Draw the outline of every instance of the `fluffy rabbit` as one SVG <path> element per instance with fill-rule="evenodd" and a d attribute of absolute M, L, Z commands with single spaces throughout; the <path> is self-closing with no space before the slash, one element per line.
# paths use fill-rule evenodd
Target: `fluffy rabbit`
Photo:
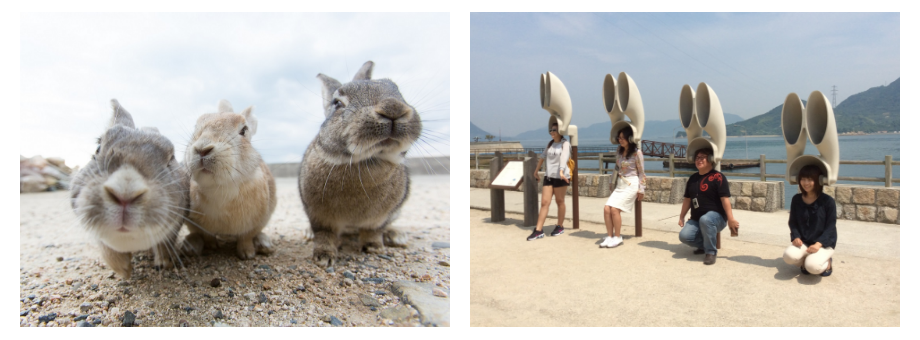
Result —
<path fill-rule="evenodd" d="M 325 119 L 318 134 L 305 152 L 298 179 L 301 197 L 312 231 L 315 243 L 314 258 L 320 266 L 330 266 L 334 264 L 342 233 L 357 233 L 363 250 L 379 250 L 385 241 L 390 246 L 406 246 L 407 240 L 404 234 L 390 227 L 409 194 L 409 170 L 402 162 L 410 146 L 419 138 L 422 126 L 418 112 L 403 99 L 396 84 L 388 79 L 370 79 L 374 63 L 369 61 L 362 66 L 351 82 L 343 84 L 323 74 L 316 76 L 322 81 Z"/>
<path fill-rule="evenodd" d="M 130 278 L 132 271 L 132 252 L 153 249 L 156 266 L 171 268 L 179 253 L 175 247 L 177 234 L 189 212 L 189 184 L 186 171 L 176 160 L 172 143 L 154 128 L 136 129 L 131 115 L 113 98 L 113 115 L 104 134 L 98 140 L 99 145 L 93 158 L 74 178 L 71 191 L 72 207 L 83 225 L 100 243 L 104 262 L 121 277 L 126 279 Z"/>
<path fill-rule="evenodd" d="M 271 240 L 262 232 L 276 206 L 276 192 L 275 181 L 269 169 L 251 143 L 253 137 L 257 130 L 257 121 L 250 106 L 240 113 L 234 113 L 229 101 L 221 100 L 218 106 L 218 113 L 205 114 L 199 117 L 185 155 L 187 166 L 191 174 L 190 192 L 191 206 L 188 241 L 192 253 L 199 254 L 205 246 L 215 248 L 218 234 L 237 237 L 237 256 L 242 259 L 252 259 L 256 253 L 271 253 Z"/>

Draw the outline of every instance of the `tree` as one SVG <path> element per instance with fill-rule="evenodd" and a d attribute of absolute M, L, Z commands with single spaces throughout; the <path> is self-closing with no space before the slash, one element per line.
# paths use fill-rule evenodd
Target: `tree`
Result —
<path fill-rule="evenodd" d="M 485 140 L 486 138 L 490 143 L 495 137 L 495 136 L 490 134 L 489 134 L 485 136 Z"/>
<path fill-rule="evenodd" d="M 473 141 L 478 143 L 480 141 L 480 137 L 479 136 L 475 136 L 474 138 L 473 136 Z"/>

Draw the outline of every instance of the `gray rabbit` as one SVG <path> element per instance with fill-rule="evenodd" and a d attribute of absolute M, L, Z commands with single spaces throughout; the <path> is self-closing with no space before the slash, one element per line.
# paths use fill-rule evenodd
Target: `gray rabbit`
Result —
<path fill-rule="evenodd" d="M 176 237 L 189 212 L 189 180 L 186 169 L 175 160 L 173 143 L 153 128 L 136 129 L 132 117 L 114 98 L 111 102 L 113 113 L 106 130 L 98 141 L 99 146 L 91 161 L 74 177 L 71 192 L 72 207 L 83 225 L 99 242 L 105 263 L 124 279 L 130 278 L 132 271 L 132 252 L 153 250 L 155 257 L 155 265 L 167 268 L 171 268 L 179 253 L 176 248 Z"/>
<path fill-rule="evenodd" d="M 301 197 L 314 237 L 314 258 L 321 267 L 334 265 L 342 233 L 357 233 L 363 250 L 376 251 L 383 247 L 384 240 L 388 246 L 407 246 L 406 234 L 390 227 L 409 194 L 409 170 L 402 162 L 408 150 L 419 137 L 422 129 L 421 120 L 416 110 L 404 100 L 396 84 L 388 79 L 370 79 L 374 63 L 368 60 L 351 81 L 344 84 L 323 74 L 316 76 L 322 81 L 325 118 L 319 133 L 305 151 L 298 179 Z"/>

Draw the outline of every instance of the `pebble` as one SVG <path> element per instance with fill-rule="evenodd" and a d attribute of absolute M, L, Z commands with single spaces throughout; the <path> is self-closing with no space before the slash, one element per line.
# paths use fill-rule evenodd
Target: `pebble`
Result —
<path fill-rule="evenodd" d="M 326 270 L 327 273 L 332 273 L 334 272 L 334 268 L 332 267 L 327 267 Z"/>
<path fill-rule="evenodd" d="M 347 278 L 353 280 L 355 280 L 355 276 L 354 273 L 351 272 L 347 270 L 343 272 L 343 275 Z"/>
<path fill-rule="evenodd" d="M 374 298 L 370 296 L 365 294 L 360 294 L 360 299 L 365 306 L 374 307 L 376 307 L 380 306 L 379 302 Z"/>
<path fill-rule="evenodd" d="M 271 290 L 272 287 L 271 286 L 269 283 L 266 283 L 262 284 L 262 289 L 265 290 Z"/>
<path fill-rule="evenodd" d="M 39 323 L 44 322 L 46 323 L 53 320 L 57 317 L 57 313 L 50 313 L 39 317 Z"/>
<path fill-rule="evenodd" d="M 334 326 L 342 326 L 343 324 L 343 322 L 336 317 L 334 316 L 329 316 L 329 321 L 326 322 L 328 322 Z"/>
<path fill-rule="evenodd" d="M 443 297 L 448 297 L 447 293 L 442 290 L 435 288 L 431 291 L 434 296 Z"/>
<path fill-rule="evenodd" d="M 97 325 L 102 323 L 102 320 L 97 318 L 90 322 L 94 325 Z"/>
<path fill-rule="evenodd" d="M 267 302 L 268 300 L 264 293 L 260 293 L 259 296 L 259 300 L 257 300 L 261 303 Z"/>
<path fill-rule="evenodd" d="M 169 307 L 172 309 L 177 309 L 181 306 L 178 304 L 173 304 Z"/>
<path fill-rule="evenodd" d="M 66 279 L 65 282 L 66 285 L 72 285 L 73 281 L 72 279 Z"/>
<path fill-rule="evenodd" d="M 94 327 L 94 325 L 86 321 L 83 321 L 78 324 L 78 327 Z"/>
<path fill-rule="evenodd" d="M 74 321 L 82 321 L 88 318 L 89 315 L 87 314 L 83 314 L 79 316 L 78 315 L 75 319 L 74 317 Z"/>
<path fill-rule="evenodd" d="M 20 316 L 25 316 L 29 314 L 29 310 L 24 310 L 20 312 Z"/>
<path fill-rule="evenodd" d="M 323 280 L 320 278 L 315 278 L 312 280 L 316 283 L 321 283 Z"/>
<path fill-rule="evenodd" d="M 152 301 L 146 301 L 145 300 L 144 305 L 148 307 L 152 307 L 154 306 L 154 302 Z"/>
<path fill-rule="evenodd" d="M 34 300 L 36 297 L 36 295 L 34 294 L 30 294 L 26 297 L 30 299 L 30 300 Z"/>
<path fill-rule="evenodd" d="M 382 290 L 376 290 L 375 293 L 377 295 L 386 295 L 386 292 Z"/>
<path fill-rule="evenodd" d="M 392 261 L 392 258 L 389 256 L 381 254 L 378 254 L 377 256 L 383 259 L 389 260 Z"/>
<path fill-rule="evenodd" d="M 90 289 L 94 291 L 98 290 L 98 285 L 96 284 L 91 284 Z"/>
<path fill-rule="evenodd" d="M 136 318 L 135 314 L 130 311 L 125 311 L 122 326 L 125 327 L 131 327 L 134 325 L 135 319 Z"/>
<path fill-rule="evenodd" d="M 187 320 L 182 319 L 182 320 L 179 321 L 178 327 L 189 327 L 189 324 Z"/>
<path fill-rule="evenodd" d="M 217 310 L 217 311 L 213 313 L 213 317 L 217 319 L 222 319 L 224 316 L 221 310 Z"/>
<path fill-rule="evenodd" d="M 221 281 L 219 278 L 215 278 L 210 281 L 210 286 L 213 287 L 220 287 L 221 283 Z"/>
<path fill-rule="evenodd" d="M 450 263 L 446 261 L 442 261 L 444 260 L 440 261 L 439 260 L 439 264 L 443 266 L 450 267 Z"/>
<path fill-rule="evenodd" d="M 375 278 L 363 278 L 362 281 L 377 284 L 384 283 L 385 280 L 383 278 L 379 278 L 373 277 Z"/>
<path fill-rule="evenodd" d="M 64 258 L 60 256 L 55 259 L 59 262 L 60 262 L 64 260 Z"/>
<path fill-rule="evenodd" d="M 87 302 L 85 302 L 80 305 L 80 310 L 84 312 L 86 312 L 92 309 L 93 305 Z"/>

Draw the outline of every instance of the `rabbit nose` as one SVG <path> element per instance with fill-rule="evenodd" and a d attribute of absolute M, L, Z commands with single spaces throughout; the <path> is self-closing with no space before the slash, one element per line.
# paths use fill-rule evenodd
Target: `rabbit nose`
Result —
<path fill-rule="evenodd" d="M 129 204 L 137 202 L 148 190 L 145 188 L 141 189 L 130 192 L 124 192 L 120 193 L 114 188 L 105 184 L 104 188 L 109 197 L 123 206 L 127 206 Z"/>
<path fill-rule="evenodd" d="M 198 153 L 202 158 L 208 155 L 214 148 L 213 144 L 208 146 L 200 149 L 197 146 L 195 149 L 196 153 Z"/>
<path fill-rule="evenodd" d="M 402 117 L 406 116 L 411 112 L 411 108 L 407 105 L 395 99 L 391 98 L 387 98 L 382 101 L 376 105 L 375 109 L 376 113 L 382 117 L 392 120 L 396 120 Z"/>

